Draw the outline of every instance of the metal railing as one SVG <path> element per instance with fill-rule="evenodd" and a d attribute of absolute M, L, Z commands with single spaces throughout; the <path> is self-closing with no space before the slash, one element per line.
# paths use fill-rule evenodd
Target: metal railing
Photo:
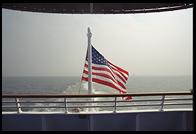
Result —
<path fill-rule="evenodd" d="M 110 111 L 114 112 L 125 110 L 133 111 L 136 110 L 141 110 L 141 109 L 145 110 L 156 109 L 159 111 L 163 111 L 166 109 L 179 109 L 183 108 L 187 109 L 192 109 L 193 101 L 192 103 L 193 98 L 192 97 L 193 93 L 189 92 L 166 92 L 162 93 L 144 93 L 122 94 L 94 94 L 90 95 L 84 94 L 77 95 L 55 94 L 13 94 L 15 95 L 6 94 L 2 95 L 2 112 L 5 113 L 12 112 L 20 114 L 20 113 L 31 112 L 38 109 L 38 112 L 48 112 L 48 113 L 56 111 L 56 112 L 67 113 L 91 112 Z M 132 96 L 132 99 L 129 101 L 124 100 L 121 98 L 127 96 Z"/>

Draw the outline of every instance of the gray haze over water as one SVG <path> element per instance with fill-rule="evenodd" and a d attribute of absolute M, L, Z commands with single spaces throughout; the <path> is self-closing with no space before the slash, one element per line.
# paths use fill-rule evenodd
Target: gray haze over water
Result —
<path fill-rule="evenodd" d="M 89 83 L 85 82 L 80 83 L 80 77 L 3 77 L 2 82 L 2 93 L 5 94 L 12 94 L 16 93 L 18 94 L 27 93 L 25 94 L 32 93 L 40 93 L 38 94 L 52 93 L 56 94 L 57 93 L 76 94 L 81 93 L 88 93 L 88 84 Z M 128 93 L 154 92 L 168 92 L 185 91 L 189 91 L 193 88 L 192 83 L 192 77 L 188 76 L 139 76 L 135 76 L 131 78 L 127 82 L 126 86 L 128 90 Z M 95 93 L 119 93 L 118 91 L 112 88 L 110 88 L 106 86 L 94 83 L 93 84 L 93 89 Z"/>
<path fill-rule="evenodd" d="M 84 64 L 87 47 L 87 27 L 91 27 L 92 37 L 92 45 L 109 60 L 113 63 L 127 70 L 131 75 L 138 76 L 144 75 L 157 76 L 192 76 L 193 42 L 193 10 L 189 9 L 174 11 L 157 13 L 135 14 L 98 15 L 70 14 L 60 14 L 38 13 L 25 12 L 3 9 L 2 10 L 2 70 L 3 76 L 81 76 Z"/>

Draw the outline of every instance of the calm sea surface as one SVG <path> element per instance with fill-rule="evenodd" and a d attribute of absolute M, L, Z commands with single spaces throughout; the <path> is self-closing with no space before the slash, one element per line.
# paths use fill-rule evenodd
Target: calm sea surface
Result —
<path fill-rule="evenodd" d="M 61 93 L 68 94 L 84 94 L 88 93 L 87 86 L 88 88 L 88 83 L 86 82 L 80 82 L 80 77 L 3 77 L 2 82 L 2 93 L 5 94 L 33 94 L 31 93 L 40 94 L 57 94 Z M 184 91 L 188 91 L 193 88 L 192 83 L 192 77 L 188 76 L 179 76 L 163 77 L 159 77 L 135 76 L 130 78 L 127 84 L 128 92 L 130 93 L 153 92 L 169 92 Z M 113 89 L 94 83 L 93 86 L 94 93 L 117 93 L 119 92 L 114 89 Z M 65 109 L 49 108 L 42 109 L 30 108 L 24 108 L 21 110 L 26 111 L 57 111 L 61 110 L 63 111 Z M 50 99 L 50 101 L 65 101 L 62 98 L 58 99 Z M 45 106 L 45 104 L 34 103 L 33 106 Z M 59 104 L 47 104 L 47 106 L 62 106 Z M 113 110 L 112 108 L 108 109 L 99 108 L 95 110 Z M 144 109 L 144 107 L 134 107 L 130 109 Z M 186 106 L 185 104 L 184 108 L 188 108 L 192 106 L 190 105 Z M 3 111 L 10 111 L 7 109 L 3 109 Z M 146 99 L 152 99 L 152 97 L 148 98 L 147 98 L 148 96 L 147 95 Z M 150 107 L 147 109 L 151 109 L 154 107 Z M 27 99 L 23 99 L 27 101 L 29 100 Z M 120 108 L 124 110 L 126 108 Z M 133 98 L 137 99 L 137 97 Z M 114 98 L 110 98 L 108 99 L 112 99 Z M 43 100 L 41 101 L 45 101 L 45 99 Z M 145 98 L 144 96 L 143 99 Z"/>
<path fill-rule="evenodd" d="M 87 93 L 87 83 L 85 82 L 80 83 L 80 77 L 3 77 L 2 80 L 2 92 L 3 94 L 24 93 L 41 93 L 39 94 L 50 93 L 54 94 L 57 93 L 75 94 L 82 93 Z M 190 76 L 158 76 L 160 77 L 154 76 L 132 76 L 134 77 L 130 77 L 127 83 L 128 92 L 131 93 L 152 92 L 163 92 L 182 91 L 188 91 L 193 88 L 192 83 L 192 77 Z M 94 85 L 93 83 L 94 90 L 95 92 L 102 93 L 117 93 L 115 90 L 95 83 Z"/>

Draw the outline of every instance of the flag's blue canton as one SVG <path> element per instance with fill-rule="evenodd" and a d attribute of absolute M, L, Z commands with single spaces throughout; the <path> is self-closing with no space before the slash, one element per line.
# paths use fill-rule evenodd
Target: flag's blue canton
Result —
<path fill-rule="evenodd" d="M 92 63 L 97 64 L 103 65 L 107 65 L 107 60 L 95 49 L 92 45 Z M 87 52 L 86 60 L 88 61 L 88 54 Z"/>

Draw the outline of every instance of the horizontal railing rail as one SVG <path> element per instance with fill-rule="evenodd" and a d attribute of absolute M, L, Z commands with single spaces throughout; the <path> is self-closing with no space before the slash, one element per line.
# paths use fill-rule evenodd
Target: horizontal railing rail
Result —
<path fill-rule="evenodd" d="M 153 107 L 158 107 L 159 110 L 162 111 L 168 106 L 175 106 L 174 109 L 179 108 L 179 106 L 192 106 L 192 97 L 193 93 L 191 92 L 160 92 L 158 93 L 152 92 L 150 93 L 143 93 L 121 94 L 90 94 L 92 95 L 86 94 L 75 95 L 71 94 L 72 95 L 64 94 L 3 94 L 2 97 L 2 108 L 3 112 L 7 112 L 14 111 L 18 113 L 23 113 L 28 108 L 27 112 L 32 111 L 32 109 L 64 109 L 63 113 L 74 112 L 81 112 L 81 110 L 88 109 L 88 110 L 85 111 L 89 111 L 89 109 L 95 108 L 103 108 L 95 111 L 103 111 L 105 107 L 106 108 L 113 108 L 109 110 L 116 112 L 120 110 L 124 110 L 124 108 L 136 108 L 140 107 L 143 109 L 148 106 L 150 110 Z M 123 100 L 122 97 L 126 97 L 127 96 L 131 96 L 134 98 L 129 101 Z M 96 98 L 107 99 L 109 98 L 111 100 L 92 100 L 92 98 Z M 44 101 L 38 100 L 33 100 L 36 99 L 44 99 Z M 49 99 L 58 99 L 56 100 L 47 100 Z M 157 97 L 156 96 L 160 98 L 154 98 L 152 97 Z M 7 100 L 10 99 L 14 99 L 14 101 L 12 100 Z M 49 106 L 45 105 L 49 103 Z M 147 99 L 146 97 L 151 97 Z M 64 99 L 60 101 L 59 99 Z M 77 99 L 82 99 L 80 100 L 75 100 Z M 83 99 L 87 99 L 88 100 L 83 100 Z M 27 99 L 29 100 L 24 100 Z M 128 109 L 131 110 L 133 109 Z"/>

